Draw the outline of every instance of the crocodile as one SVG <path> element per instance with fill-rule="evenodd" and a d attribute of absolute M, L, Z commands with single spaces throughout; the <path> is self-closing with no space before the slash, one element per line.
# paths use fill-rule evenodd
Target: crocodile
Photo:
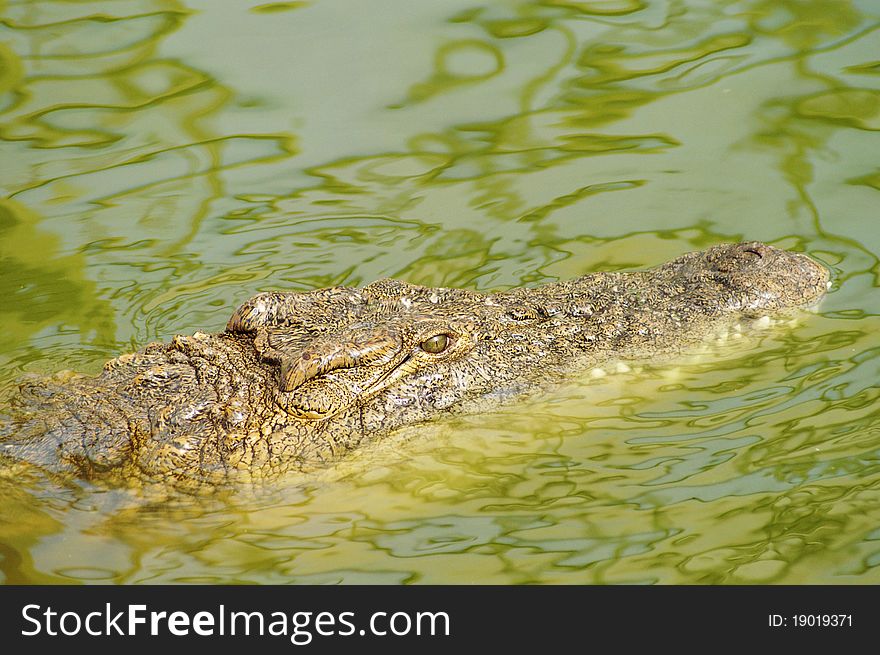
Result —
<path fill-rule="evenodd" d="M 587 370 L 629 360 L 648 360 L 689 350 L 737 324 L 817 304 L 830 286 L 828 269 L 807 256 L 757 242 L 716 245 L 647 270 L 600 272 L 542 286 L 485 293 L 464 289 L 427 287 L 385 278 L 359 288 L 339 286 L 306 292 L 263 292 L 250 298 L 234 311 L 223 332 L 180 335 L 108 361 L 96 377 L 65 373 L 23 384 L 0 425 L 0 459 L 34 466 L 48 474 L 72 474 L 84 479 L 141 480 L 191 489 L 243 479 L 264 481 L 291 471 L 306 471 L 325 466 L 401 427 L 452 413 L 474 413 L 522 398 Z"/>

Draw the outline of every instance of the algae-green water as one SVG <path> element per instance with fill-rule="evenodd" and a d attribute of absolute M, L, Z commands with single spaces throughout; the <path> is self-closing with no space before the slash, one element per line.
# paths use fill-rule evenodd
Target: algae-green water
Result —
<path fill-rule="evenodd" d="M 834 287 L 815 312 L 694 358 L 600 378 L 585 375 L 559 390 L 498 411 L 418 426 L 318 476 L 290 476 L 255 494 L 237 489 L 218 497 L 152 502 L 129 491 L 65 483 L 4 485 L 0 513 L 0 575 L 5 583 L 812 583 L 877 584 L 880 564 L 880 291 L 880 10 L 873 0 L 584 0 L 502 1 L 323 0 L 261 4 L 228 0 L 33 1 L 0 3 L 0 390 L 7 399 L 22 376 L 68 369 L 95 374 L 110 357 L 180 333 L 221 330 L 233 309 L 256 291 L 364 284 L 386 275 L 421 284 L 492 290 L 564 279 L 591 271 L 647 267 L 719 242 L 752 239 L 809 253 L 833 269 Z"/>

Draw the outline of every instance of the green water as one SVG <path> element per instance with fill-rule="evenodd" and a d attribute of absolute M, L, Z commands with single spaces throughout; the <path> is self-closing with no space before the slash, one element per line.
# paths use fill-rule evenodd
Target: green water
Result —
<path fill-rule="evenodd" d="M 257 290 L 362 284 L 387 275 L 423 284 L 492 289 L 564 279 L 596 269 L 646 267 L 721 241 L 755 239 L 808 252 L 833 268 L 836 286 L 815 315 L 676 365 L 581 381 L 521 406 L 419 427 L 314 479 L 290 478 L 263 492 L 155 504 L 123 491 L 21 483 L 0 502 L 0 571 L 5 582 L 584 583 L 880 583 L 880 319 L 880 215 L 880 7 L 872 0 L 592 0 L 497 1 L 325 0 L 264 4 L 236 1 L 119 0 L 103 2 L 20 1 L 0 3 L 0 390 L 10 394 L 21 375 L 69 369 L 93 373 L 111 356 L 178 333 L 221 329 L 234 307 Z"/>

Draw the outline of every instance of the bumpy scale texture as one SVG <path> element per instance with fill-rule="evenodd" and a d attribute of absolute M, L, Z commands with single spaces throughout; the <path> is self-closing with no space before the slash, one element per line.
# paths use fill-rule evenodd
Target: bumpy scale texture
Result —
<path fill-rule="evenodd" d="M 25 462 L 52 474 L 72 474 L 91 479 L 142 480 L 188 489 L 243 478 L 262 481 L 290 470 L 306 470 L 329 463 L 398 427 L 455 412 L 478 412 L 557 383 L 574 372 L 610 362 L 674 354 L 707 340 L 737 322 L 816 303 L 828 289 L 829 271 L 808 257 L 755 242 L 714 246 L 645 271 L 592 273 L 570 281 L 487 294 L 457 289 L 423 287 L 385 278 L 361 288 L 333 287 L 306 293 L 261 293 L 236 309 L 223 333 L 184 335 L 111 360 L 98 377 L 60 376 L 24 386 L 0 429 L 0 454 L 6 462 Z"/>

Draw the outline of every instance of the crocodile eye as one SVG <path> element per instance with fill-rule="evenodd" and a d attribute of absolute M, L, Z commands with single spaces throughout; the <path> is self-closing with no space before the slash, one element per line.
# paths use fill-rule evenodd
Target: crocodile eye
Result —
<path fill-rule="evenodd" d="M 433 354 L 437 354 L 441 353 L 447 349 L 450 343 L 449 335 L 445 334 L 439 334 L 429 338 L 421 343 L 420 346 L 424 351 Z"/>

